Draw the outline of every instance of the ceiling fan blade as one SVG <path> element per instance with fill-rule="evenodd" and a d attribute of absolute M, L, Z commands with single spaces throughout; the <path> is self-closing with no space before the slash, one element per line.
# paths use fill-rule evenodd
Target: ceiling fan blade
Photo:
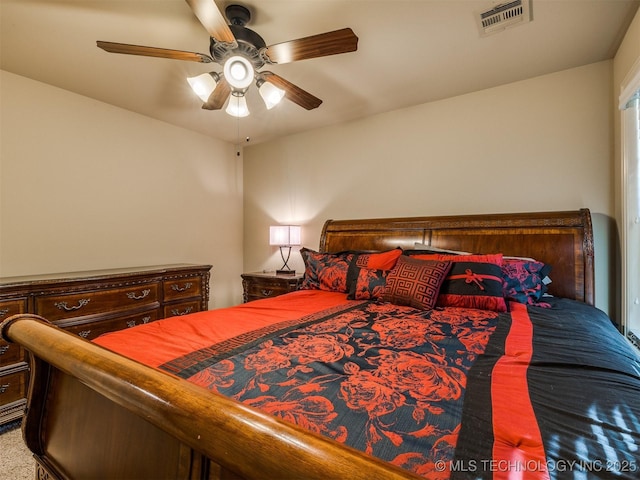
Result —
<path fill-rule="evenodd" d="M 265 81 L 272 83 L 275 86 L 285 91 L 285 98 L 295 103 L 308 110 L 314 109 L 320 106 L 322 102 L 322 100 L 307 92 L 294 84 L 271 72 L 263 72 Z"/>
<path fill-rule="evenodd" d="M 266 54 L 273 63 L 281 64 L 301 60 L 356 51 L 357 49 L 358 38 L 350 28 L 343 29 L 284 42 L 266 47 Z"/>
<path fill-rule="evenodd" d="M 203 109 L 212 110 L 217 110 L 221 109 L 224 104 L 231 93 L 231 88 L 228 82 L 223 78 L 221 78 L 216 87 L 210 96 L 208 100 L 202 107 Z"/>
<path fill-rule="evenodd" d="M 107 52 L 114 53 L 137 55 L 182 60 L 204 63 L 210 63 L 214 60 L 208 55 L 199 53 L 159 48 L 101 41 L 97 41 L 97 46 Z"/>
<path fill-rule="evenodd" d="M 207 31 L 211 37 L 220 42 L 235 44 L 236 40 L 224 16 L 214 1 L 215 0 L 185 0 L 201 23 Z"/>

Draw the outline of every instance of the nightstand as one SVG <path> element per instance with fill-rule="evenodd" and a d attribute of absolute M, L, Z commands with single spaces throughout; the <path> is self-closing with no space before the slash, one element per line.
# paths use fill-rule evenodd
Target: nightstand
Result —
<path fill-rule="evenodd" d="M 274 297 L 297 290 L 302 283 L 303 273 L 293 274 L 277 274 L 274 272 L 254 272 L 241 274 L 243 287 L 243 302 L 247 302 L 260 299 Z"/>

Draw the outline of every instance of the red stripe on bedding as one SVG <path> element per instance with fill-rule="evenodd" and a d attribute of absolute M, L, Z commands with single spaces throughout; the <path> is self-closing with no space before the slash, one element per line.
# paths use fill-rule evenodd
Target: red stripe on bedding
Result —
<path fill-rule="evenodd" d="M 505 354 L 497 362 L 493 369 L 491 387 L 493 428 L 494 433 L 493 456 L 491 467 L 494 480 L 503 479 L 549 479 L 546 463 L 546 458 L 539 428 L 529 395 L 527 377 L 527 372 L 532 356 L 533 327 L 525 305 L 511 302 L 512 325 L 505 341 Z"/>

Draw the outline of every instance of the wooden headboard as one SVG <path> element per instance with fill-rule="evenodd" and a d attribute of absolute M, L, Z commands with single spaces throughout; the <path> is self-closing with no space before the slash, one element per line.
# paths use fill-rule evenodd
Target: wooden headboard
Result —
<path fill-rule="evenodd" d="M 552 281 L 548 289 L 551 295 L 579 300 L 594 305 L 594 254 L 591 218 L 588 208 L 573 211 L 422 217 L 348 220 L 329 220 L 325 222 L 320 241 L 320 251 L 329 253 L 350 250 L 362 250 L 379 251 L 394 248 L 413 249 L 416 242 L 440 248 L 478 253 L 500 253 L 511 256 L 531 257 L 552 266 L 551 277 Z"/>

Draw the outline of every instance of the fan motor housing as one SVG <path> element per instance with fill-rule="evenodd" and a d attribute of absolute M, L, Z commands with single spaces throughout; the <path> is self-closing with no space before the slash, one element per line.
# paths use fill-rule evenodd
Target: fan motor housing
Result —
<path fill-rule="evenodd" d="M 220 42 L 212 37 L 210 39 L 210 53 L 215 62 L 223 65 L 226 59 L 234 55 L 240 55 L 248 59 L 252 64 L 255 70 L 261 68 L 269 59 L 261 53 L 267 49 L 266 43 L 260 35 L 245 26 L 251 21 L 251 11 L 243 5 L 231 4 L 225 8 L 225 14 L 229 23 L 229 27 L 236 40 L 236 45 Z"/>

